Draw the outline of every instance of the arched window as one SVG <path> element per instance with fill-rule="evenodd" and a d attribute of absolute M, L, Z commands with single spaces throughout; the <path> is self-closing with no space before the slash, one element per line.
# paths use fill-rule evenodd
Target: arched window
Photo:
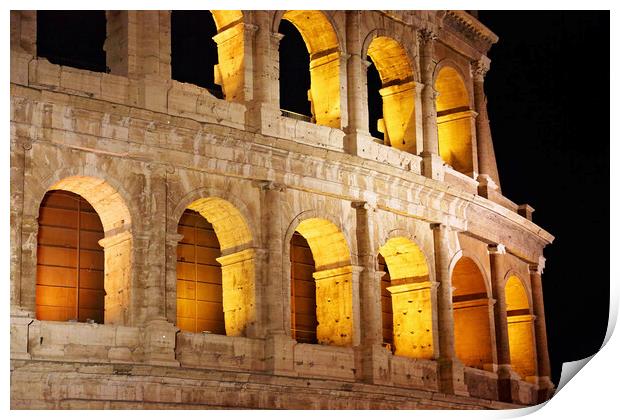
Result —
<path fill-rule="evenodd" d="M 511 363 L 514 370 L 524 379 L 531 377 L 536 376 L 536 356 L 535 349 L 533 317 L 531 313 L 527 291 L 519 277 L 513 275 L 508 278 L 505 288 L 508 329 Z"/>
<path fill-rule="evenodd" d="M 453 302 L 455 348 L 457 357 L 467 366 L 483 369 L 493 363 L 493 354 L 491 328 L 492 305 L 489 298 L 484 278 L 481 271 L 473 260 L 467 257 L 462 257 L 456 264 L 452 272 Z"/>
<path fill-rule="evenodd" d="M 308 70 L 310 63 L 310 59 L 303 40 L 302 36 L 292 23 L 284 19 L 280 22 L 279 32 L 284 36 L 280 42 L 279 52 L 280 72 L 279 84 L 280 90 L 280 107 L 286 116 L 308 121 L 312 120 L 311 104 L 309 96 L 310 88 L 310 74 Z"/>
<path fill-rule="evenodd" d="M 425 256 L 416 244 L 403 236 L 389 239 L 381 248 L 378 260 L 380 270 L 384 263 L 386 274 L 381 280 L 381 286 L 384 342 L 392 344 L 394 354 L 409 357 L 430 359 L 434 356 L 433 335 L 432 287 L 429 277 L 429 271 Z M 385 330 L 391 327 L 392 332 Z M 391 315 L 392 319 L 385 319 Z"/>
<path fill-rule="evenodd" d="M 300 222 L 291 238 L 290 245 L 291 277 L 291 334 L 301 342 L 343 346 L 349 345 L 353 342 L 352 271 L 350 253 L 344 236 L 337 226 L 325 219 L 311 218 Z M 315 288 L 313 297 L 312 287 Z M 311 330 L 315 325 L 315 331 Z"/>
<path fill-rule="evenodd" d="M 469 95 L 460 74 L 453 67 L 443 66 L 435 78 L 435 89 L 438 93 L 436 101 L 439 150 L 442 159 L 457 171 L 466 174 L 471 175 L 475 169 L 474 164 L 474 152 L 472 144 L 472 135 L 475 131 L 475 113 L 471 110 Z"/>
<path fill-rule="evenodd" d="M 221 99 L 224 97 L 221 85 L 216 77 L 215 69 L 218 63 L 218 50 L 217 45 L 213 38 L 217 33 L 216 25 L 212 13 L 207 10 L 176 10 L 171 12 L 171 71 L 172 79 L 182 82 L 194 84 L 207 89 L 215 96 Z"/>
<path fill-rule="evenodd" d="M 380 94 L 381 84 L 381 78 L 374 63 L 370 58 L 370 63 L 367 68 L 367 95 L 368 107 L 369 131 L 372 136 L 377 139 L 382 139 L 384 143 L 386 141 L 384 124 L 383 119 L 383 102 Z"/>
<path fill-rule="evenodd" d="M 104 180 L 86 176 L 73 176 L 62 179 L 50 187 L 39 207 L 39 223 L 36 282 L 22 286 L 28 288 L 33 287 L 34 305 L 38 319 L 64 321 L 71 320 L 123 325 L 127 325 L 130 319 L 132 252 L 131 216 L 119 193 Z"/>
<path fill-rule="evenodd" d="M 252 236 L 245 220 L 239 211 L 229 201 L 216 197 L 200 198 L 192 203 L 184 210 L 178 223 L 178 233 L 183 236 L 177 246 L 177 274 L 176 278 L 177 326 L 185 332 L 204 332 L 233 336 L 245 336 L 254 327 L 256 320 L 255 297 L 255 257 L 252 245 Z"/>
<path fill-rule="evenodd" d="M 186 209 L 182 216 L 178 226 L 178 233 L 184 235 L 177 247 L 177 325 L 181 330 L 193 332 L 207 332 L 217 334 L 226 334 L 222 301 L 222 274 L 221 267 L 216 258 L 221 257 L 220 245 L 212 225 L 196 211 Z"/>
<path fill-rule="evenodd" d="M 103 48 L 106 37 L 106 18 L 105 11 L 68 11 L 39 10 L 37 14 L 37 56 L 46 58 L 50 63 L 98 72 L 106 72 L 106 55 Z"/>
<path fill-rule="evenodd" d="M 340 100 L 340 49 L 336 32 L 322 11 L 303 11 L 297 10 L 285 12 L 279 24 L 279 31 L 285 36 L 280 42 L 280 105 L 285 116 L 301 119 L 308 119 L 320 125 L 341 129 Z"/>
<path fill-rule="evenodd" d="M 384 144 L 412 153 L 417 153 L 415 107 L 415 84 L 413 80 L 413 70 L 405 50 L 398 42 L 391 38 L 380 36 L 373 39 L 368 48 L 367 54 L 372 63 L 367 72 L 368 104 L 369 108 L 369 129 L 372 135 L 376 137 L 381 133 Z M 375 69 L 381 82 L 377 88 Z"/>
<path fill-rule="evenodd" d="M 103 226 L 97 213 L 89 203 L 79 195 L 66 191 L 48 191 L 39 208 L 39 228 L 37 244 L 36 318 L 40 320 L 66 321 L 73 320 L 84 322 L 91 320 L 96 323 L 104 323 L 104 249 L 98 242 L 104 238 Z"/>

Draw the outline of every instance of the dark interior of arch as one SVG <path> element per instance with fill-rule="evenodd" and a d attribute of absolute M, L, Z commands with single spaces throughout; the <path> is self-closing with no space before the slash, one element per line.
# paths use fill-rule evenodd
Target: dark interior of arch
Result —
<path fill-rule="evenodd" d="M 295 26 L 287 20 L 282 19 L 278 31 L 285 36 L 280 40 L 279 53 L 279 63 L 280 69 L 279 76 L 280 98 L 280 109 L 300 114 L 309 118 L 311 117 L 311 106 L 308 100 L 308 91 L 310 88 L 310 58 L 304 41 L 301 35 Z"/>
<path fill-rule="evenodd" d="M 43 10 L 37 12 L 37 56 L 46 58 L 53 64 L 73 67 L 98 72 L 106 72 L 106 56 L 103 47 L 106 37 L 106 18 L 105 11 L 96 10 L 82 11 L 63 11 Z"/>
<path fill-rule="evenodd" d="M 37 241 L 36 314 L 38 320 L 66 321 L 73 320 L 84 322 L 91 320 L 100 324 L 104 323 L 104 251 L 98 241 L 104 238 L 103 226 L 97 213 L 87 201 L 79 195 L 68 191 L 56 190 L 47 192 L 42 201 L 39 211 L 39 227 Z"/>
<path fill-rule="evenodd" d="M 381 96 L 379 90 L 381 89 L 382 85 L 381 79 L 378 71 L 370 56 L 367 56 L 367 60 L 371 63 L 367 70 L 367 100 L 369 124 L 369 131 L 374 138 L 384 140 L 384 134 L 378 131 L 378 120 L 383 118 L 383 105 Z"/>
<path fill-rule="evenodd" d="M 218 52 L 216 42 L 211 38 L 217 34 L 217 29 L 211 12 L 207 10 L 177 10 L 171 12 L 171 71 L 172 79 L 186 83 L 191 83 L 207 89 L 216 97 L 223 99 L 223 92 L 220 85 L 215 84 L 214 73 L 214 67 L 218 62 Z"/>
<path fill-rule="evenodd" d="M 305 238 L 296 231 L 291 239 L 290 246 L 291 278 L 291 328 L 292 338 L 301 343 L 305 343 L 314 344 L 318 343 L 317 338 L 316 330 L 318 323 L 316 313 L 316 287 L 313 275 L 315 268 L 315 262 L 309 245 Z"/>
<path fill-rule="evenodd" d="M 378 254 L 377 260 L 378 270 L 386 272 L 381 279 L 380 287 L 381 291 L 382 326 L 383 345 L 385 346 L 389 345 L 393 353 L 395 349 L 394 344 L 393 319 L 393 311 L 391 293 L 387 288 L 391 286 L 391 279 L 388 267 L 384 258 L 381 254 Z"/>

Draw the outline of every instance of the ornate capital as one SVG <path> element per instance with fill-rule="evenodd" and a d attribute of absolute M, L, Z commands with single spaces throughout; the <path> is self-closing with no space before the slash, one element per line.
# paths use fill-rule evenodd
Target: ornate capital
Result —
<path fill-rule="evenodd" d="M 431 230 L 438 230 L 445 229 L 449 229 L 449 226 L 444 223 L 431 223 L 430 226 Z"/>
<path fill-rule="evenodd" d="M 471 62 L 471 69 L 472 75 L 474 79 L 479 81 L 483 81 L 486 74 L 490 68 L 490 60 L 487 56 L 483 56 L 478 60 Z"/>
<path fill-rule="evenodd" d="M 272 32 L 270 33 L 272 42 L 276 44 L 276 45 L 280 43 L 280 42 L 284 36 L 285 35 L 278 32 Z"/>
<path fill-rule="evenodd" d="M 20 141 L 21 145 L 24 150 L 31 150 L 33 145 L 33 143 L 32 139 L 23 137 L 25 138 L 21 138 Z"/>
<path fill-rule="evenodd" d="M 545 257 L 540 255 L 538 264 L 532 264 L 529 266 L 530 272 L 530 274 L 535 274 L 542 275 L 545 267 L 546 261 Z"/>
<path fill-rule="evenodd" d="M 438 38 L 437 33 L 430 29 L 421 29 L 419 30 L 418 31 L 418 37 L 420 44 L 426 45 L 426 44 L 430 43 Z"/>
<path fill-rule="evenodd" d="M 282 192 L 286 191 L 286 186 L 283 184 L 277 183 L 273 181 L 265 180 L 259 180 L 253 182 L 253 186 L 257 187 L 259 190 L 264 191 L 271 191 Z"/>
<path fill-rule="evenodd" d="M 502 255 L 506 254 L 506 249 L 504 245 L 502 244 L 490 244 L 488 247 L 489 254 L 493 254 Z"/>
<path fill-rule="evenodd" d="M 373 211 L 375 210 L 375 206 L 374 206 L 370 203 L 367 201 L 354 201 L 352 202 L 351 203 L 351 207 L 356 209 L 359 210 Z"/>

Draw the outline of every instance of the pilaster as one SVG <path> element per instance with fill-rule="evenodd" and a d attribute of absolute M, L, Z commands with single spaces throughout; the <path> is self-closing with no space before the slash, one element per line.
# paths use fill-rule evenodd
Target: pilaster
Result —
<path fill-rule="evenodd" d="M 285 323 L 285 300 L 289 298 L 283 291 L 285 290 L 282 255 L 284 250 L 282 222 L 282 197 L 286 190 L 285 186 L 272 181 L 265 180 L 255 182 L 255 186 L 259 189 L 260 195 L 262 247 L 258 252 L 256 262 L 257 282 L 260 278 L 260 284 L 256 284 L 257 292 L 263 297 L 256 303 L 262 307 L 257 308 L 259 315 L 257 329 L 258 334 L 265 337 L 265 348 L 266 370 L 275 374 L 294 375 L 294 350 L 295 341 L 286 332 Z"/>
<path fill-rule="evenodd" d="M 501 401 L 510 402 L 517 402 L 518 396 L 512 396 L 512 382 L 519 378 L 512 369 L 511 365 L 508 327 L 504 276 L 505 272 L 504 263 L 504 257 L 506 253 L 505 246 L 501 244 L 495 244 L 488 247 L 491 271 L 491 279 L 493 295 L 497 301 L 494 306 L 495 336 L 495 344 L 497 355 L 498 373 L 498 396 Z"/>
<path fill-rule="evenodd" d="M 501 190 L 496 162 L 487 109 L 487 100 L 484 91 L 484 78 L 490 67 L 490 61 L 486 56 L 482 56 L 480 59 L 471 63 L 472 72 L 474 83 L 474 101 L 476 110 L 478 114 L 475 121 L 476 143 L 478 169 L 478 173 L 488 176 L 493 182 L 492 186 L 496 186 L 497 192 L 501 194 Z"/>
<path fill-rule="evenodd" d="M 437 38 L 437 34 L 433 31 L 429 29 L 423 29 L 418 32 L 418 38 L 421 55 L 420 59 L 421 67 L 421 77 L 423 86 L 421 98 L 422 112 L 423 136 L 423 149 L 421 155 L 423 159 L 422 166 L 423 175 L 429 178 L 443 180 L 443 162 L 439 154 L 439 150 L 436 105 L 435 101 L 437 92 L 434 90 L 433 77 L 435 65 L 433 61 L 434 49 L 434 43 Z"/>
<path fill-rule="evenodd" d="M 553 395 L 554 389 L 554 385 L 551 381 L 551 370 L 547 342 L 546 325 L 542 284 L 542 275 L 544 268 L 544 257 L 541 257 L 541 261 L 537 264 L 530 266 L 530 277 L 532 292 L 533 307 L 535 318 L 535 330 L 536 348 L 538 372 L 538 403 L 546 401 Z"/>
<path fill-rule="evenodd" d="M 440 390 L 446 394 L 469 395 L 464 378 L 464 368 L 461 362 L 456 358 L 454 335 L 454 319 L 452 305 L 452 288 L 449 267 L 450 260 L 449 243 L 450 227 L 437 223 L 430 226 L 433 231 L 435 258 L 435 277 L 438 284 L 437 303 L 437 317 L 439 337 L 439 358 L 437 362 L 439 369 Z"/>

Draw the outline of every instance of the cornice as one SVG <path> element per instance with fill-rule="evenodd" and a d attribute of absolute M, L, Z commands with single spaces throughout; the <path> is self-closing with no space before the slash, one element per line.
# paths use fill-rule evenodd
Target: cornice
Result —
<path fill-rule="evenodd" d="M 443 20 L 444 28 L 447 28 L 457 33 L 462 33 L 471 44 L 482 53 L 486 54 L 490 47 L 498 41 L 499 37 L 474 17 L 465 11 L 448 10 Z"/>

